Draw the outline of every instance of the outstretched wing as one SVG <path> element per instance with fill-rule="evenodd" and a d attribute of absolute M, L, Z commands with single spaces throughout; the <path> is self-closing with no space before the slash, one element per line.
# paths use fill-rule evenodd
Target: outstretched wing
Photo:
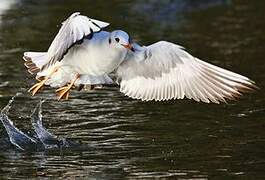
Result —
<path fill-rule="evenodd" d="M 89 18 L 79 14 L 81 13 L 77 12 L 72 14 L 69 18 L 62 23 L 62 26 L 59 31 L 49 48 L 47 54 L 47 63 L 41 69 L 45 69 L 52 65 L 57 61 L 60 61 L 68 50 L 75 44 L 77 43 L 81 43 L 82 41 L 85 37 L 92 38 L 94 32 L 98 32 L 109 25 L 109 23 L 104 22 Z"/>
<path fill-rule="evenodd" d="M 172 43 L 161 41 L 136 52 L 120 65 L 116 72 L 120 82 L 120 91 L 132 98 L 144 100 L 144 101 L 155 100 L 159 101 L 173 99 L 182 99 L 185 97 L 198 101 L 219 103 L 220 101 L 225 102 L 225 99 L 234 99 L 242 94 L 241 92 L 249 91 L 256 88 L 253 81 L 243 76 L 207 63 L 194 57 L 188 53 L 181 47 Z"/>

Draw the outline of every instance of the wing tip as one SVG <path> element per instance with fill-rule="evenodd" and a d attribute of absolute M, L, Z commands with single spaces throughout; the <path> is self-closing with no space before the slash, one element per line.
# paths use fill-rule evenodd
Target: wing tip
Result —
<path fill-rule="evenodd" d="M 27 68 L 29 73 L 33 75 L 34 74 L 38 74 L 36 73 L 40 72 L 40 68 L 37 67 L 35 63 L 34 63 L 30 57 L 26 56 L 27 52 L 25 52 L 23 58 L 23 59 L 25 62 L 24 61 L 24 66 Z"/>

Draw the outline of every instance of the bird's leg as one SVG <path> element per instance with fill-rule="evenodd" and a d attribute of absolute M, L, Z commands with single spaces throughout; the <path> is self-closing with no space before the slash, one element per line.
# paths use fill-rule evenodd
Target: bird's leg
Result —
<path fill-rule="evenodd" d="M 59 100 L 63 99 L 68 100 L 69 96 L 69 92 L 71 88 L 72 88 L 74 84 L 80 77 L 80 76 L 78 73 L 75 78 L 71 81 L 71 83 L 56 90 L 57 96 L 58 96 L 58 100 Z"/>
<path fill-rule="evenodd" d="M 32 92 L 32 96 L 34 96 L 40 89 L 40 88 L 44 86 L 46 81 L 59 69 L 59 67 L 55 67 L 51 72 L 51 73 L 46 76 L 45 77 L 45 78 L 31 87 L 28 91 L 28 92 Z"/>

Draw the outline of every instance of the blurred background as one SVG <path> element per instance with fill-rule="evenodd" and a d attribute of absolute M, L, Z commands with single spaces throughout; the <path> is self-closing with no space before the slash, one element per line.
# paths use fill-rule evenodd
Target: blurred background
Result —
<path fill-rule="evenodd" d="M 265 179 L 265 160 L 264 156 L 265 144 L 265 94 L 264 90 L 265 84 L 264 78 L 265 28 L 265 1 L 233 0 L 114 0 L 55 0 L 0 0 L 0 108 L 4 107 L 12 96 L 18 92 L 24 93 L 15 100 L 10 116 L 17 126 L 26 132 L 30 132 L 32 128 L 30 122 L 29 115 L 40 98 L 47 99 L 43 106 L 45 126 L 56 135 L 80 141 L 92 147 L 81 151 L 58 152 L 54 151 L 40 152 L 21 152 L 14 149 L 0 149 L 0 174 L 2 179 L 46 177 L 67 178 L 122 179 L 170 178 L 195 179 L 231 179 L 235 178 L 244 179 Z M 46 51 L 49 45 L 59 29 L 62 21 L 75 11 L 79 11 L 83 14 L 93 18 L 112 23 L 108 30 L 121 29 L 127 31 L 133 39 L 143 45 L 147 45 L 160 40 L 167 40 L 183 46 L 193 55 L 206 61 L 249 77 L 256 82 L 261 89 L 253 94 L 247 94 L 238 101 L 220 105 L 197 103 L 190 100 L 183 100 L 164 102 L 143 102 L 124 97 L 115 87 L 90 93 L 72 92 L 70 101 L 57 102 L 54 95 L 54 90 L 47 88 L 35 97 L 31 97 L 26 91 L 33 83 L 33 78 L 29 75 L 24 67 L 22 57 L 24 51 Z M 1 138 L 7 137 L 4 130 L 0 125 L 0 134 Z"/>

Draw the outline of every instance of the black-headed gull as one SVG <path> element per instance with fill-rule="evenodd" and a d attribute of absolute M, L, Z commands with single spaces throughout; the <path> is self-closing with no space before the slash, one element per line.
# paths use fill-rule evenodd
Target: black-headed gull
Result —
<path fill-rule="evenodd" d="M 215 103 L 224 102 L 228 99 L 234 99 L 242 94 L 242 92 L 249 91 L 256 89 L 255 83 L 246 77 L 207 63 L 194 57 L 184 50 L 181 46 L 165 41 L 161 41 L 146 47 L 131 42 L 129 35 L 126 32 L 119 30 L 108 32 L 101 30 L 109 25 L 108 23 L 89 18 L 78 13 L 73 13 L 63 24 L 49 48 L 47 52 L 24 52 L 25 65 L 31 74 L 36 74 L 36 79 L 40 81 L 30 89 L 33 95 L 44 85 L 48 85 L 52 87 L 57 87 L 58 99 L 68 99 L 70 89 L 74 86 L 104 84 L 111 84 L 115 82 L 108 75 L 113 72 L 116 77 L 116 81 L 120 86 L 120 91 L 130 97 L 147 101 L 154 100 L 158 101 L 174 99 L 183 99 L 184 97 L 208 103 L 213 102 Z"/>

